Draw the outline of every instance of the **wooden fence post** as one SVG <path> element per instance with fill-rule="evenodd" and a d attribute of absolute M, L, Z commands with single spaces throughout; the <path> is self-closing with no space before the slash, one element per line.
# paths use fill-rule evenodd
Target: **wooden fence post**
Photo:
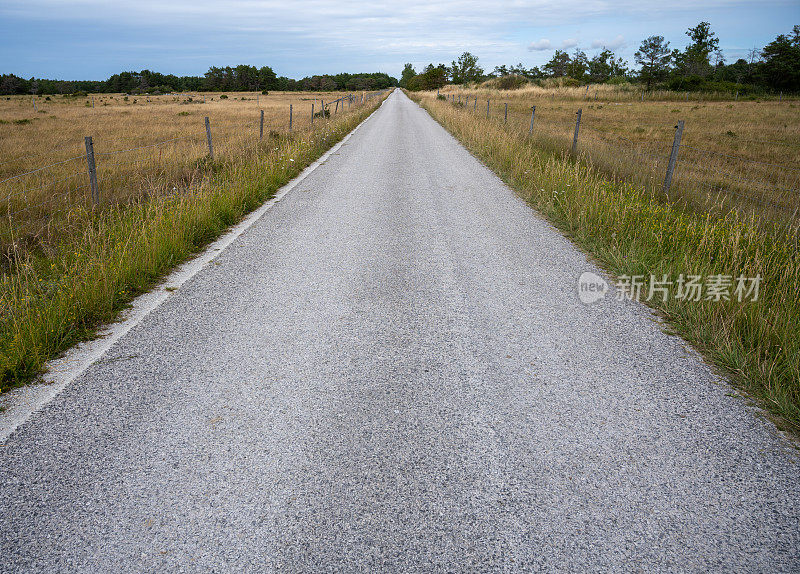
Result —
<path fill-rule="evenodd" d="M 487 99 L 487 110 L 486 115 L 487 119 L 489 118 L 490 110 L 490 101 L 491 100 Z"/>
<path fill-rule="evenodd" d="M 289 131 L 292 131 L 293 117 L 293 106 L 294 105 L 290 104 L 289 117 Z"/>
<path fill-rule="evenodd" d="M 676 126 L 676 130 L 673 143 L 666 174 L 663 187 L 663 192 L 668 195 L 670 187 L 677 160 L 684 127 L 684 120 L 679 120 Z"/>
<path fill-rule="evenodd" d="M 576 153 L 578 140 L 580 122 L 582 113 L 582 109 L 579 109 L 576 114 L 577 117 L 576 122 L 572 147 L 572 153 L 574 154 Z"/>
<path fill-rule="evenodd" d="M 531 120 L 530 123 L 529 132 L 529 136 L 531 136 L 534 123 L 534 119 L 535 111 L 536 106 L 532 106 Z"/>
<path fill-rule="evenodd" d="M 477 95 L 474 101 L 473 111 L 476 111 L 477 107 L 477 102 L 478 100 Z"/>
<path fill-rule="evenodd" d="M 314 103 L 312 103 L 311 106 L 311 125 L 313 125 L 314 121 Z"/>
<path fill-rule="evenodd" d="M 508 103 L 505 103 L 504 122 L 505 123 L 507 123 L 508 111 Z"/>
<path fill-rule="evenodd" d="M 95 205 L 99 203 L 99 191 L 97 181 L 95 158 L 93 148 L 93 143 L 92 136 L 86 136 L 85 141 L 86 155 L 89 174 L 92 201 Z"/>
<path fill-rule="evenodd" d="M 209 150 L 209 154 L 213 162 L 214 156 L 212 140 L 210 125 L 209 117 L 205 117 L 205 124 L 207 139 Z"/>
<path fill-rule="evenodd" d="M 260 110 L 260 139 L 263 139 L 264 123 L 264 109 Z"/>

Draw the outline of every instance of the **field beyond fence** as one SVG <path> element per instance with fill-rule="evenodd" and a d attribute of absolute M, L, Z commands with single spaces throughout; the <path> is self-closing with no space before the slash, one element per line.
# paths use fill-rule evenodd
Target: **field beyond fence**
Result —
<path fill-rule="evenodd" d="M 703 95 L 693 94 L 693 99 L 676 92 L 635 92 L 642 97 L 630 98 L 627 92 L 592 87 L 553 89 L 534 88 L 508 91 L 448 87 L 439 91 L 439 96 L 466 113 L 491 118 L 503 124 L 509 132 L 519 134 L 556 153 L 574 153 L 616 179 L 632 182 L 651 193 L 664 195 L 672 201 L 681 200 L 701 210 L 724 213 L 732 208 L 775 221 L 794 223 L 800 214 L 800 101 L 787 99 L 763 101 L 757 100 L 698 100 Z M 671 157 L 674 168 L 667 178 Z"/>
<path fill-rule="evenodd" d="M 282 145 L 287 137 L 295 137 L 353 109 L 374 97 L 374 93 L 215 93 L 154 96 L 128 96 L 121 94 L 102 94 L 85 96 L 7 97 L 0 99 L 0 138 L 3 142 L 0 164 L 0 251 L 4 255 L 0 269 L 8 269 L 13 260 L 32 249 L 45 250 L 71 233 L 79 232 L 84 213 L 158 196 L 191 193 L 201 190 L 215 164 Z"/>

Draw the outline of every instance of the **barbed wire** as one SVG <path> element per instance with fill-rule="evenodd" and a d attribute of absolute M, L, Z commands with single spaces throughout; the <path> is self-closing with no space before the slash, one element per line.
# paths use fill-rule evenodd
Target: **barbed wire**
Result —
<path fill-rule="evenodd" d="M 106 151 L 97 149 L 99 142 L 94 140 L 95 171 L 99 185 L 127 186 L 139 179 L 153 186 L 152 190 L 159 194 L 168 188 L 186 190 L 180 180 L 185 177 L 185 169 L 197 170 L 201 165 L 193 162 L 208 155 L 205 131 L 201 122 L 196 133 L 181 135 L 154 142 Z M 30 221 L 49 220 L 57 213 L 79 201 L 90 203 L 94 200 L 87 191 L 91 189 L 89 164 L 86 152 L 0 179 L 0 191 L 0 214 L 9 216 L 12 220 L 42 211 L 42 219 L 37 215 L 23 225 L 29 225 Z M 286 121 L 276 125 L 272 114 L 269 122 L 254 118 L 241 121 L 223 119 L 218 123 L 211 118 L 210 125 L 215 151 L 223 155 L 241 153 L 257 145 L 261 137 L 260 127 L 264 126 L 263 142 L 274 131 L 284 135 L 289 127 L 289 109 L 286 109 Z M 344 113 L 386 90 L 351 97 L 345 96 L 325 103 L 325 107 L 341 103 L 339 113 Z M 324 140 L 329 129 L 325 123 L 317 125 L 307 121 L 306 114 L 295 103 L 294 122 L 295 129 L 302 130 L 312 126 Z M 139 189 L 132 189 L 117 196 L 104 195 L 102 203 L 124 201 L 150 193 Z M 3 161 L 0 166 L 48 155 L 46 151 L 19 155 Z M 82 142 L 68 141 L 48 149 L 53 152 L 73 146 L 80 149 Z M 186 164 L 174 171 L 175 153 L 180 154 Z M 162 158 L 162 151 L 170 146 L 175 150 L 167 152 L 166 160 Z M 141 174 L 142 167 L 149 164 L 154 167 Z M 349 100 L 353 104 L 346 107 Z"/>
<path fill-rule="evenodd" d="M 61 165 L 80 159 L 85 159 L 86 155 L 81 155 L 44 166 L 35 169 L 24 173 L 9 177 L 0 181 L 0 185 L 1 184 L 26 176 L 37 173 L 49 168 L 56 166 Z"/>
<path fill-rule="evenodd" d="M 673 177 L 675 183 L 702 193 L 709 197 L 722 194 L 733 195 L 754 203 L 797 215 L 800 210 L 800 166 L 774 163 L 731 154 L 687 144 L 679 144 L 678 159 Z M 653 185 L 661 186 L 660 178 L 650 177 L 645 172 L 663 168 L 668 164 L 673 143 L 653 139 L 635 141 L 619 134 L 610 134 L 606 129 L 599 129 L 582 120 L 580 127 L 578 148 L 590 158 L 597 150 L 587 149 L 579 143 L 588 139 L 595 144 L 601 144 L 650 164 L 646 166 L 638 165 L 636 171 L 628 170 L 627 179 L 649 179 Z M 568 145 L 573 139 L 575 124 L 565 124 L 562 112 L 556 118 L 545 116 L 537 105 L 533 130 L 538 136 L 550 138 Z M 529 116 L 509 106 L 507 116 L 505 102 L 493 106 L 490 99 L 488 118 L 505 124 L 508 129 L 530 131 Z M 475 96 L 459 101 L 457 96 L 446 100 L 451 106 L 467 111 L 476 117 L 487 118 L 487 105 L 475 107 Z M 764 192 L 777 193 L 778 197 L 786 198 L 786 203 L 764 197 Z M 760 143 L 779 143 L 760 139 Z M 610 163 L 621 163 L 614 158 Z"/>

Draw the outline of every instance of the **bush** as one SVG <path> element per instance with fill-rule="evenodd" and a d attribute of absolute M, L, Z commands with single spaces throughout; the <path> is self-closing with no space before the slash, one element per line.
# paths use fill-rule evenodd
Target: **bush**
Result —
<path fill-rule="evenodd" d="M 740 84 L 734 82 L 718 81 L 705 81 L 700 90 L 706 91 L 719 92 L 727 92 L 731 94 L 738 92 L 742 96 L 756 93 L 756 89 L 752 86 Z"/>
<path fill-rule="evenodd" d="M 267 90 L 262 90 L 261 94 L 264 95 L 268 95 L 269 93 L 269 91 Z"/>
<path fill-rule="evenodd" d="M 228 99 L 228 96 L 226 94 L 222 94 L 221 96 L 220 94 L 220 99 Z"/>
<path fill-rule="evenodd" d="M 699 91 L 705 80 L 701 76 L 693 75 L 691 76 L 671 78 L 668 82 L 668 87 L 673 90 L 684 91 Z"/>
<path fill-rule="evenodd" d="M 438 94 L 437 97 L 437 99 L 442 101 L 446 101 L 447 97 L 441 94 Z"/>
<path fill-rule="evenodd" d="M 515 90 L 529 84 L 529 80 L 523 76 L 512 74 L 494 78 L 480 84 L 480 87 L 484 88 L 504 90 Z"/>

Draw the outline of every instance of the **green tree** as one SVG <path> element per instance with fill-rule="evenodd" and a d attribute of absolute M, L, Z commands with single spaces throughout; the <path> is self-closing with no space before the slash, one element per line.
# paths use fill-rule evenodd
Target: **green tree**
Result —
<path fill-rule="evenodd" d="M 567 75 L 569 70 L 570 58 L 569 54 L 561 50 L 556 50 L 551 60 L 544 65 L 544 69 L 550 77 L 562 77 Z"/>
<path fill-rule="evenodd" d="M 408 81 L 416 75 L 413 65 L 410 63 L 406 63 L 403 70 L 401 74 L 401 78 L 398 85 L 402 88 L 408 88 Z"/>
<path fill-rule="evenodd" d="M 478 64 L 478 58 L 469 52 L 464 52 L 457 61 L 453 61 L 450 69 L 450 73 L 453 83 L 458 84 L 467 84 L 465 83 L 480 81 L 484 73 L 483 69 Z"/>
<path fill-rule="evenodd" d="M 604 48 L 601 52 L 593 57 L 588 63 L 588 73 L 590 81 L 598 83 L 606 82 L 613 77 L 623 76 L 628 72 L 625 63 L 621 57 L 616 57 L 612 51 Z"/>
<path fill-rule="evenodd" d="M 761 53 L 763 61 L 760 65 L 760 71 L 767 85 L 775 89 L 794 91 L 800 91 L 800 26 L 794 26 L 792 35 L 780 35 L 763 49 Z"/>
<path fill-rule="evenodd" d="M 258 70 L 257 77 L 257 89 L 264 90 L 273 90 L 277 88 L 277 78 L 276 74 L 272 68 L 268 66 L 263 66 Z"/>
<path fill-rule="evenodd" d="M 567 67 L 567 75 L 582 82 L 588 70 L 588 59 L 586 53 L 576 47 L 575 54 L 571 58 Z"/>
<path fill-rule="evenodd" d="M 493 73 L 495 76 L 502 77 L 510 74 L 510 72 L 507 66 L 503 65 L 499 66 L 495 66 Z"/>
<path fill-rule="evenodd" d="M 445 85 L 447 81 L 448 71 L 446 65 L 440 64 L 435 67 L 430 63 L 422 73 L 415 76 L 408 81 L 408 89 L 413 91 L 424 90 L 432 90 L 437 89 Z"/>
<path fill-rule="evenodd" d="M 695 27 L 688 30 L 686 34 L 693 42 L 685 49 L 680 60 L 680 66 L 682 74 L 686 76 L 696 75 L 705 78 L 711 75 L 713 71 L 711 63 L 712 57 L 717 55 L 719 51 L 719 40 L 711 30 L 709 22 L 701 22 Z"/>
<path fill-rule="evenodd" d="M 639 78 L 646 83 L 647 89 L 649 90 L 653 82 L 664 81 L 669 70 L 669 65 L 673 55 L 669 51 L 669 42 L 665 42 L 663 36 L 651 36 L 642 41 L 638 51 L 634 55 L 636 63 L 640 65 Z"/>

